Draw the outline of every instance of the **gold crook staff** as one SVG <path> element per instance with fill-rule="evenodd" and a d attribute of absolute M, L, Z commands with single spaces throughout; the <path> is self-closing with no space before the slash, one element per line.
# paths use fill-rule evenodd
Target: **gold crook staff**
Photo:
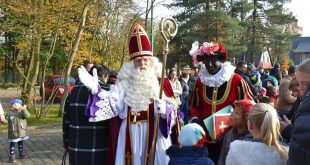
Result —
<path fill-rule="evenodd" d="M 170 41 L 177 33 L 178 27 L 176 21 L 171 17 L 163 17 L 160 23 L 160 31 L 164 39 L 166 44 L 164 49 L 163 52 L 163 63 L 161 76 L 160 85 L 160 91 L 159 98 L 162 99 L 163 87 L 165 72 L 167 57 L 169 50 L 169 45 Z M 156 148 L 156 144 L 158 133 L 159 122 L 160 116 L 157 116 L 155 129 L 155 133 L 153 138 L 151 152 L 150 154 L 151 158 L 149 162 L 152 164 L 150 165 L 154 165 Z"/>

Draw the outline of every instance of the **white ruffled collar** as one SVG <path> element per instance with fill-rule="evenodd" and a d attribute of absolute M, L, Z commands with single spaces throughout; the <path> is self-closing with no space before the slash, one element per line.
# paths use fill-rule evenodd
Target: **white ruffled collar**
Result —
<path fill-rule="evenodd" d="M 230 62 L 226 62 L 224 63 L 223 63 L 221 68 L 219 72 L 214 75 L 209 74 L 207 70 L 204 65 L 201 68 L 200 73 L 199 71 L 199 76 L 201 80 L 202 84 L 203 84 L 210 87 L 219 87 L 226 82 L 233 76 L 235 68 Z"/>

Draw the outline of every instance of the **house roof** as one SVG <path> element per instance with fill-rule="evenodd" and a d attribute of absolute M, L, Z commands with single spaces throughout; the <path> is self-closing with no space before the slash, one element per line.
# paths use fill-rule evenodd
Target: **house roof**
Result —
<path fill-rule="evenodd" d="M 310 52 L 310 37 L 301 37 L 297 39 L 293 42 L 292 47 L 293 45 L 293 51 L 297 53 L 298 52 L 304 53 L 306 52 Z"/>
<path fill-rule="evenodd" d="M 258 67 L 261 67 L 265 69 L 271 69 L 274 67 L 270 64 L 272 63 L 264 62 L 259 62 Z"/>
<path fill-rule="evenodd" d="M 273 68 L 270 57 L 267 51 L 266 51 L 262 53 L 261 56 L 260 61 L 258 65 L 258 67 L 261 67 L 265 69 L 269 69 Z"/>

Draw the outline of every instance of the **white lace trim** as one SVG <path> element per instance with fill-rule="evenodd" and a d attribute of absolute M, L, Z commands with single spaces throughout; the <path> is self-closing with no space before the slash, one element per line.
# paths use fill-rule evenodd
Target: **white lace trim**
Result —
<path fill-rule="evenodd" d="M 202 66 L 200 72 L 199 71 L 199 76 L 201 80 L 202 84 L 203 84 L 210 87 L 219 87 L 227 81 L 233 76 L 235 68 L 230 62 L 226 62 L 222 64 L 222 67 L 219 72 L 214 75 L 209 74 L 207 70 L 204 66 Z"/>
<path fill-rule="evenodd" d="M 106 120 L 114 117 L 117 116 L 116 103 L 116 101 L 111 97 L 109 92 L 104 90 L 102 90 L 98 95 L 98 96 L 100 99 L 100 101 L 96 102 L 96 106 L 100 107 L 99 108 L 99 110 L 95 113 L 95 117 L 91 117 L 89 118 L 89 122 L 97 122 Z"/>

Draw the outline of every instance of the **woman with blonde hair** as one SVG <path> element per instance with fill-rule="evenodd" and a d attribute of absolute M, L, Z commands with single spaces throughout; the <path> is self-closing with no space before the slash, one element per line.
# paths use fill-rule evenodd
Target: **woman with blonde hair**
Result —
<path fill-rule="evenodd" d="M 248 117 L 248 121 L 247 123 L 249 132 L 253 135 L 253 139 L 246 141 L 237 140 L 231 143 L 229 152 L 227 156 L 226 163 L 228 165 L 232 164 L 233 165 L 249 165 L 247 164 L 256 165 L 269 164 L 275 165 L 279 165 L 286 164 L 287 156 L 287 152 L 284 147 L 280 144 L 279 139 L 280 134 L 279 129 L 280 129 L 280 125 L 277 113 L 273 106 L 265 103 L 257 103 L 250 111 Z"/>

